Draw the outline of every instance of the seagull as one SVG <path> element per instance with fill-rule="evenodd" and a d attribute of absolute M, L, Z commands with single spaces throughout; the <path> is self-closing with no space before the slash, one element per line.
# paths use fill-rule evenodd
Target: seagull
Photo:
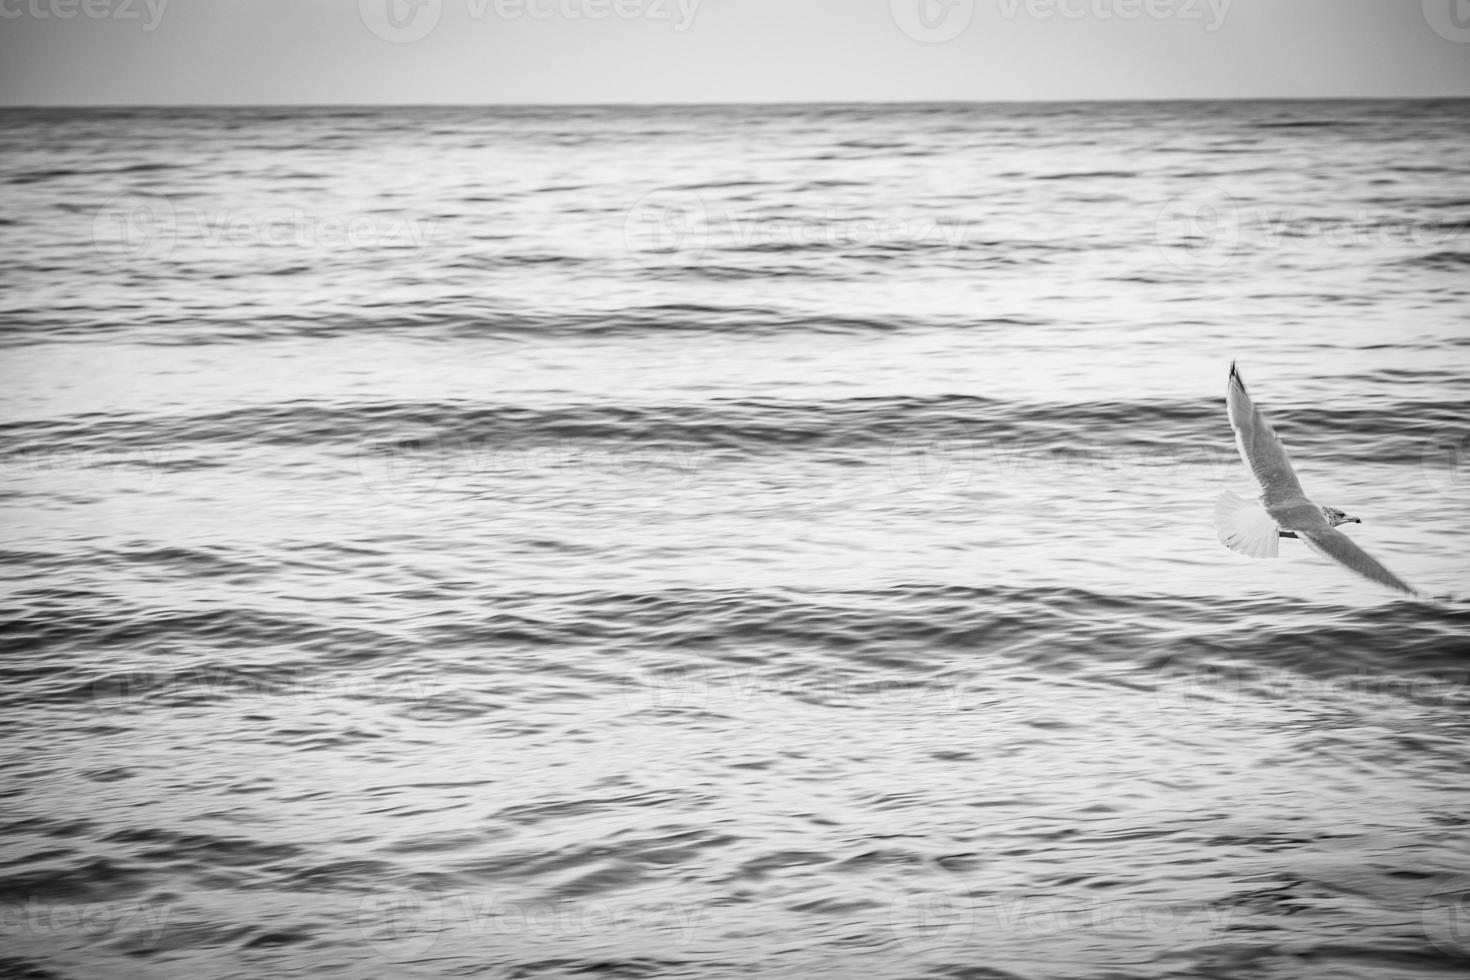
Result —
<path fill-rule="evenodd" d="M 1280 538 L 1298 538 L 1314 551 L 1379 584 L 1417 596 L 1417 592 L 1375 560 L 1336 527 L 1342 524 L 1363 522 L 1335 508 L 1317 505 L 1305 496 L 1286 451 L 1275 431 L 1252 401 L 1233 361 L 1227 388 L 1227 407 L 1240 455 L 1262 489 L 1258 501 L 1248 500 L 1228 490 L 1221 493 L 1215 505 L 1215 523 L 1220 541 L 1233 551 L 1254 558 L 1277 558 Z"/>

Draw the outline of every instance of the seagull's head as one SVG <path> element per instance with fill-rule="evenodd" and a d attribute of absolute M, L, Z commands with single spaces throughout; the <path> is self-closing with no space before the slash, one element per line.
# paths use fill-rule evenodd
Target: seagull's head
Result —
<path fill-rule="evenodd" d="M 1346 523 L 1362 523 L 1361 518 L 1350 516 L 1344 512 L 1335 508 L 1324 506 L 1322 510 L 1331 527 Z"/>

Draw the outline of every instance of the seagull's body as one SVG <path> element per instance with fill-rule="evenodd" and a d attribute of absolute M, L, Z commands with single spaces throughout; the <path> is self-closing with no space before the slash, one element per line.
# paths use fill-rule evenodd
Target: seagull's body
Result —
<path fill-rule="evenodd" d="M 1215 520 L 1221 542 L 1232 550 L 1256 558 L 1277 557 L 1280 537 L 1300 538 L 1311 549 L 1376 582 L 1413 595 L 1417 593 L 1338 530 L 1337 524 L 1362 522 L 1334 508 L 1317 505 L 1305 496 L 1280 438 L 1252 402 L 1233 362 L 1227 389 L 1227 408 L 1240 454 L 1262 489 L 1258 501 L 1250 501 L 1226 490 L 1216 503 Z"/>

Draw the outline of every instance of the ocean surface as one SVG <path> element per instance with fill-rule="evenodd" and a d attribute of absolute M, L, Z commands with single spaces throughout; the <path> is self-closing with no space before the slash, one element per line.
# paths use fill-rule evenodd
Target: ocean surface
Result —
<path fill-rule="evenodd" d="M 1470 965 L 1470 605 L 1470 289 L 1470 101 L 888 106 L 32 110 L 0 111 L 0 545 L 6 582 L 0 720 L 0 972 L 2 978 L 780 977 L 827 978 L 1448 978 Z M 1251 492 L 1222 405 L 1232 359 L 1287 443 L 1308 493 L 1363 519 L 1350 536 L 1436 602 L 1392 594 L 1286 541 L 1277 561 L 1240 558 L 1216 542 L 1211 505 L 1222 489 Z"/>

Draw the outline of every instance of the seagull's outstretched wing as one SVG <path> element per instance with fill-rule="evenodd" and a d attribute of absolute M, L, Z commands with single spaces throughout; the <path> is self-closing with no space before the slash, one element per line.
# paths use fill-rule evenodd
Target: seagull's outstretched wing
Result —
<path fill-rule="evenodd" d="M 1251 400 L 1233 361 L 1227 389 L 1227 408 L 1240 454 L 1262 488 L 1261 503 L 1270 511 L 1285 510 L 1308 502 L 1280 439 Z"/>
<path fill-rule="evenodd" d="M 1327 527 L 1297 533 L 1311 549 L 1342 564 L 1361 575 L 1375 582 L 1417 596 L 1415 590 L 1397 577 L 1362 549 L 1347 536 L 1335 528 Z"/>

